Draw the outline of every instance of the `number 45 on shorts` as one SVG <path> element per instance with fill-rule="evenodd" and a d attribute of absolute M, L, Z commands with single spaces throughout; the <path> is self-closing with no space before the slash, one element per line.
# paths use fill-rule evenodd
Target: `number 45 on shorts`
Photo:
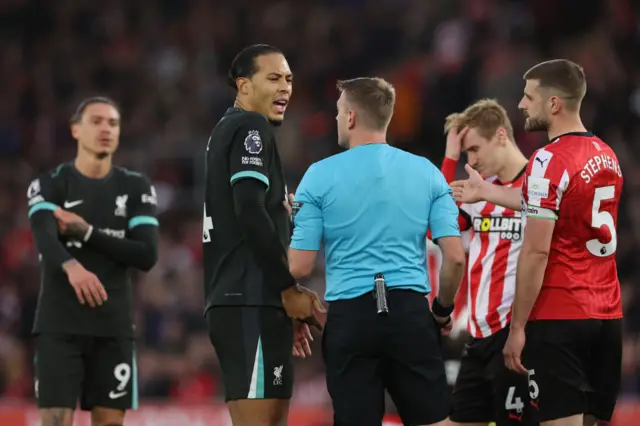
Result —
<path fill-rule="evenodd" d="M 515 411 L 518 413 L 522 413 L 524 409 L 524 404 L 521 398 L 516 396 L 516 386 L 511 386 L 508 390 L 507 396 L 505 402 L 505 409 L 508 411 Z M 528 371 L 528 379 L 529 397 L 532 402 L 537 399 L 539 395 L 539 389 L 538 385 L 533 377 L 536 374 L 534 369 Z"/>

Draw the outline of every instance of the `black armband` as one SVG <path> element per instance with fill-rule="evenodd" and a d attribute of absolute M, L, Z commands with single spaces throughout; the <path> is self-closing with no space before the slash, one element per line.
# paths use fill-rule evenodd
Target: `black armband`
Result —
<path fill-rule="evenodd" d="M 433 299 L 432 306 L 432 313 L 440 317 L 448 317 L 453 313 L 455 304 L 453 304 L 449 307 L 443 307 L 440 303 L 438 298 L 437 297 Z"/>

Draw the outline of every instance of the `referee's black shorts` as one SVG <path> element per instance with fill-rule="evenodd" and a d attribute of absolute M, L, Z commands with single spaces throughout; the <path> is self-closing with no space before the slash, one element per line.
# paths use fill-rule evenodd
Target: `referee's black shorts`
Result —
<path fill-rule="evenodd" d="M 428 302 L 423 294 L 406 290 L 390 290 L 388 297 L 389 313 L 385 316 L 377 314 L 375 301 L 371 293 L 354 299 L 330 302 L 323 338 L 323 356 L 325 360 L 328 390 L 333 402 L 334 426 L 380 426 L 384 413 L 384 392 L 386 388 L 394 402 L 402 419 L 405 424 L 430 424 L 444 420 L 449 414 L 451 399 L 439 342 L 439 331 L 431 314 Z"/>
<path fill-rule="evenodd" d="M 292 363 L 293 331 L 292 321 L 282 308 L 263 306 L 225 306 L 210 308 L 206 315 L 211 341 L 216 351 L 221 367 L 225 389 L 225 401 L 248 399 L 291 399 L 293 384 L 293 367 Z"/>

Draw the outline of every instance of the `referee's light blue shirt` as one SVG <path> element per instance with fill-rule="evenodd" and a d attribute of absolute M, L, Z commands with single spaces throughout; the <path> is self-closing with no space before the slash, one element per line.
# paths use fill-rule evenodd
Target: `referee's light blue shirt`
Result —
<path fill-rule="evenodd" d="M 318 251 L 324 243 L 326 267 L 326 301 L 355 298 L 373 290 L 374 275 L 382 272 L 389 287 L 412 289 L 425 294 L 431 291 L 428 277 L 426 257 L 426 233 L 430 228 L 433 239 L 460 235 L 458 224 L 458 209 L 451 195 L 451 190 L 442 174 L 430 161 L 384 144 L 369 144 L 354 148 L 314 164 L 306 172 L 296 192 L 295 199 L 300 205 L 294 219 L 295 227 L 290 248 Z"/>

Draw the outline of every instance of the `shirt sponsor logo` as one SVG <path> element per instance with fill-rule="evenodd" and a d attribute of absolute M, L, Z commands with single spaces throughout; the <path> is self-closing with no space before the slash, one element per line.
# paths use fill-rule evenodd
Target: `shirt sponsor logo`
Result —
<path fill-rule="evenodd" d="M 538 198 L 543 199 L 548 197 L 549 193 L 549 179 L 536 177 L 529 177 L 527 184 L 527 191 L 529 198 Z"/>
<path fill-rule="evenodd" d="M 522 236 L 522 219 L 519 217 L 473 217 L 473 228 L 476 233 L 499 233 L 501 239 L 516 240 L 520 240 Z"/>
<path fill-rule="evenodd" d="M 141 199 L 142 203 L 157 205 L 157 195 L 154 186 L 150 186 L 150 194 L 142 194 Z"/>
<path fill-rule="evenodd" d="M 241 161 L 242 165 L 249 165 L 259 167 L 263 167 L 263 162 L 262 158 L 258 157 L 252 157 L 242 156 Z"/>
<path fill-rule="evenodd" d="M 105 234 L 116 238 L 123 239 L 124 239 L 126 235 L 126 231 L 122 229 L 116 230 L 117 229 L 102 228 L 104 229 L 99 229 L 99 231 L 105 233 Z"/>
<path fill-rule="evenodd" d="M 263 145 L 259 132 L 256 130 L 250 130 L 247 136 L 244 141 L 244 145 L 247 152 L 251 154 L 256 155 L 262 151 Z"/>

